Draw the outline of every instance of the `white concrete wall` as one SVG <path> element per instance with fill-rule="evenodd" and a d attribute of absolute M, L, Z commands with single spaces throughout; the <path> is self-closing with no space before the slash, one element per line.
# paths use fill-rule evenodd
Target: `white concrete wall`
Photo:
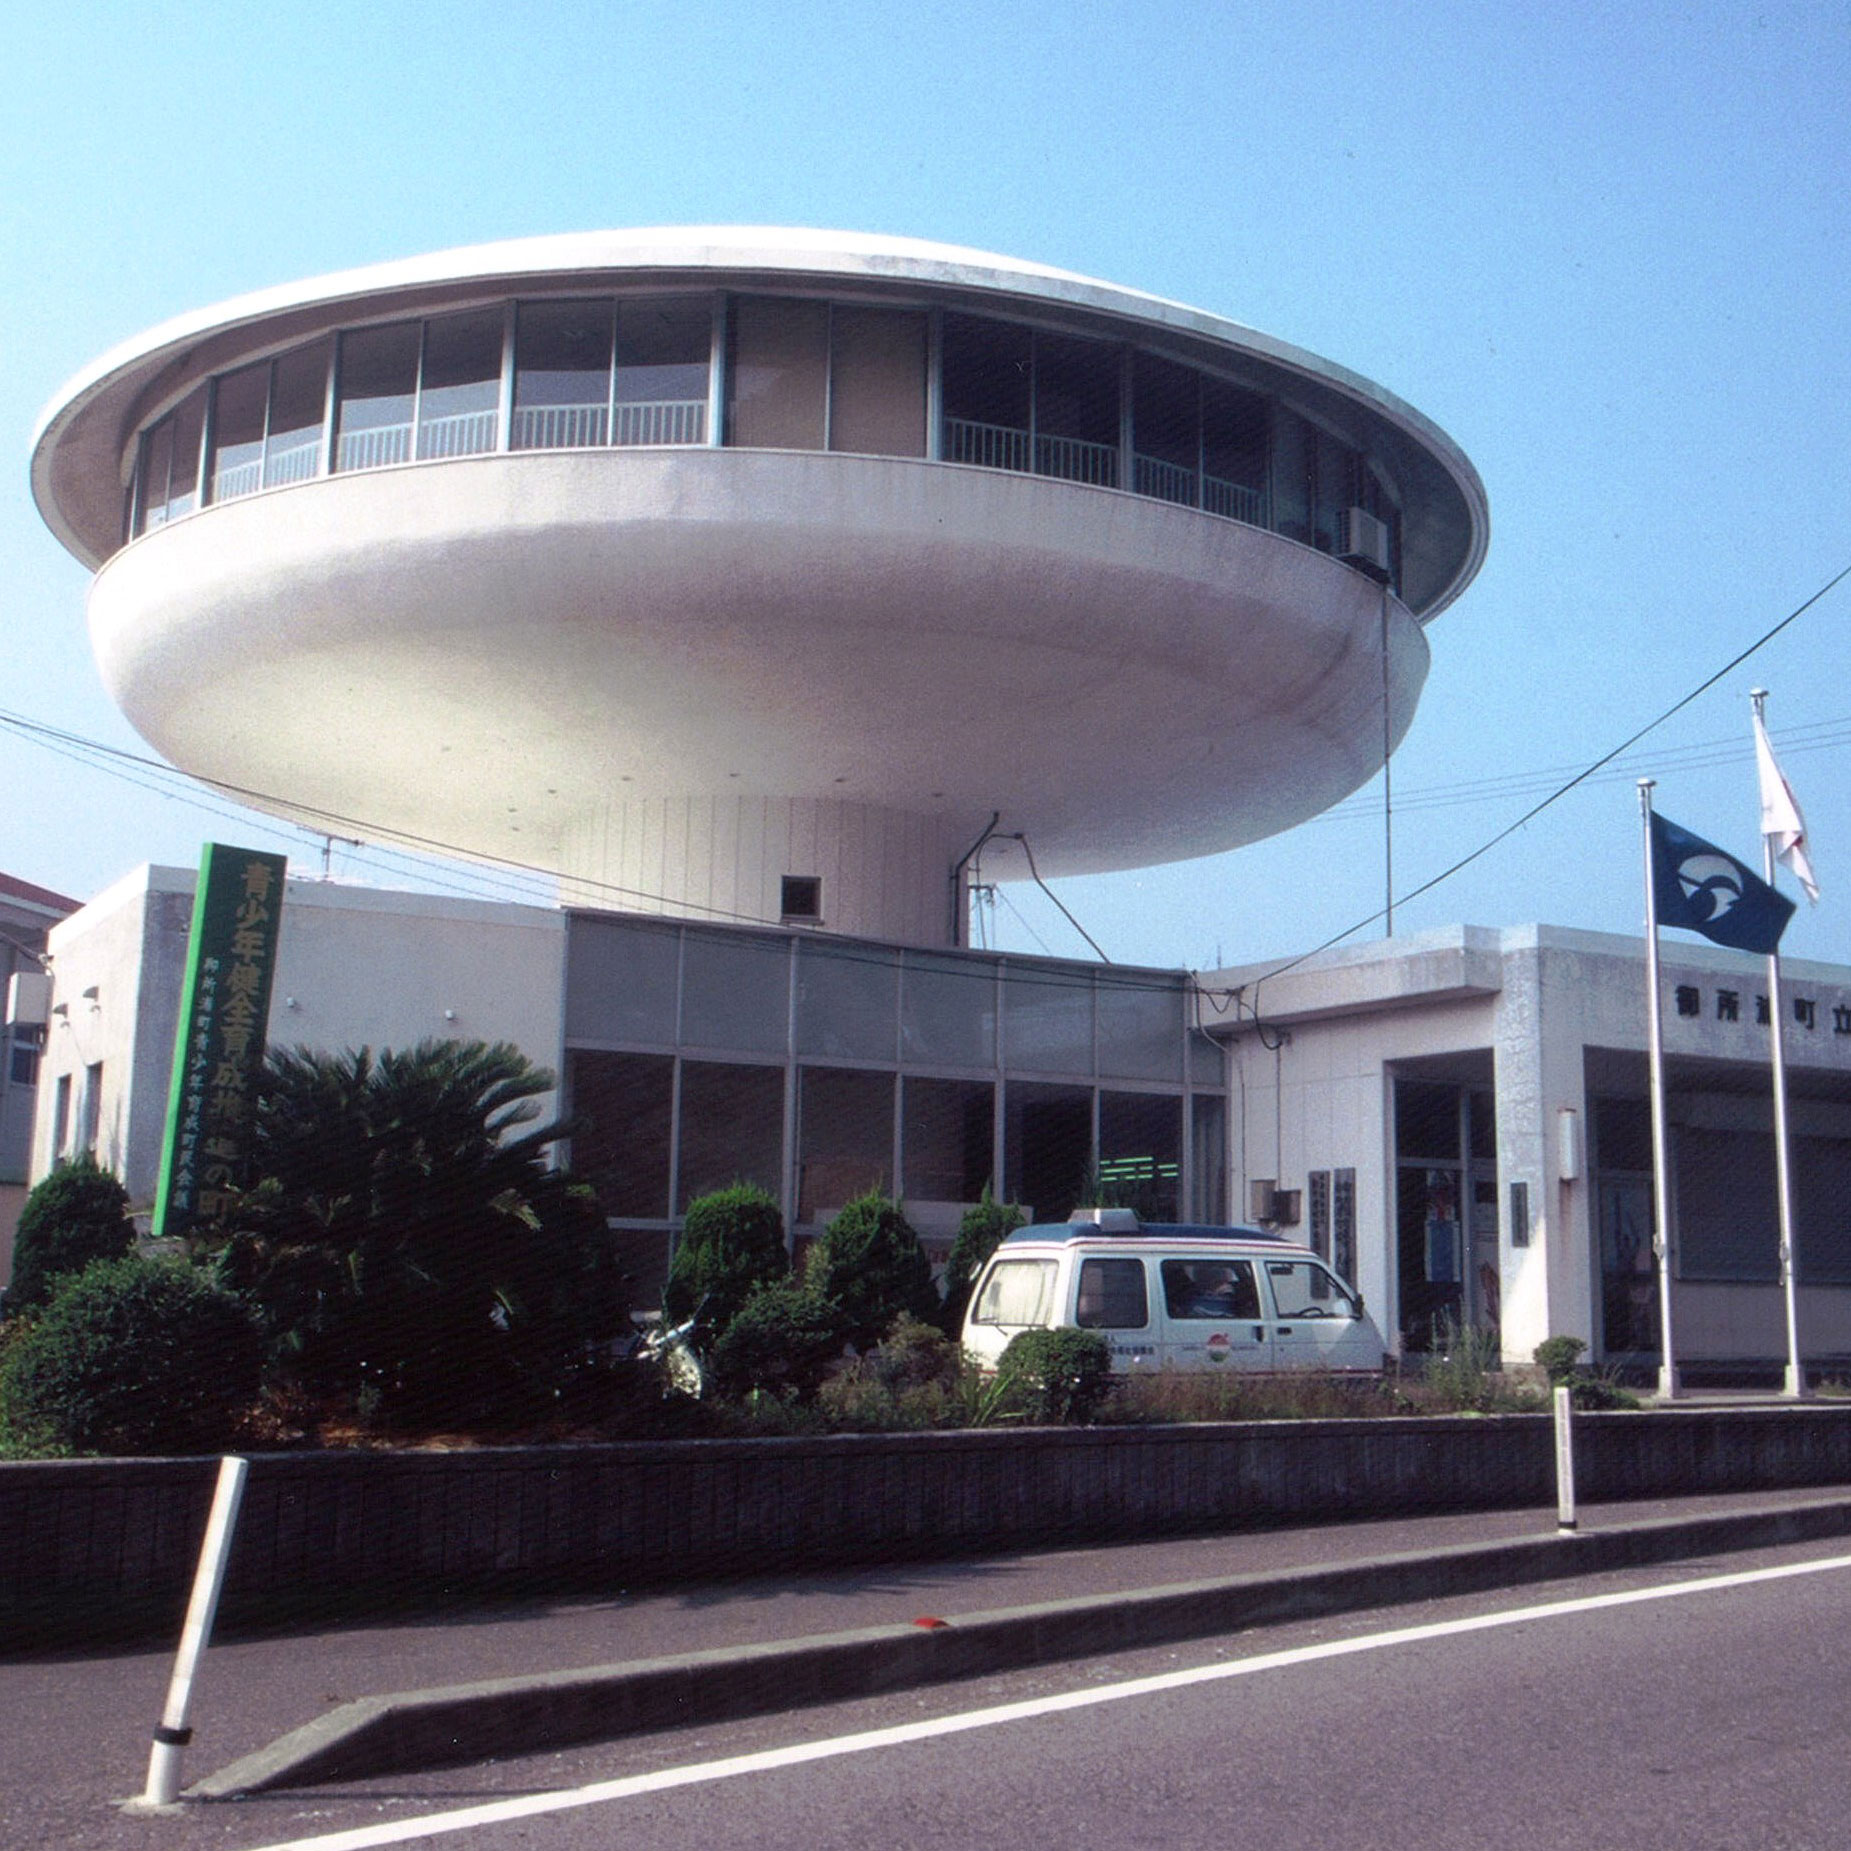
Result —
<path fill-rule="evenodd" d="M 1311 960 L 1281 977 L 1231 969 L 1202 977 L 1206 988 L 1243 987 L 1239 1012 L 1250 1024 L 1256 1006 L 1271 1050 L 1253 1025 L 1229 1030 L 1234 1074 L 1230 1132 L 1237 1210 L 1256 1175 L 1302 1190 L 1309 1169 L 1357 1168 L 1359 1283 L 1391 1336 L 1398 1319 L 1393 1189 L 1392 1084 L 1398 1063 L 1490 1054 L 1495 1078 L 1503 1349 L 1507 1363 L 1526 1363 L 1542 1337 L 1563 1333 L 1597 1341 L 1598 1239 L 1588 1087 L 1589 1050 L 1644 1056 L 1648 1037 L 1643 944 L 1626 938 L 1533 926 L 1494 931 L 1466 927 L 1358 947 Z M 1662 944 L 1666 1057 L 1725 1063 L 1762 1085 L 1770 1055 L 1769 1029 L 1756 1021 L 1755 1000 L 1767 988 L 1761 959 L 1667 939 Z M 1778 1288 L 1678 1281 L 1674 1305 L 1674 1347 L 1684 1360 L 1778 1357 L 1786 1347 Z M 1851 983 L 1851 969 L 1793 962 L 1783 972 L 1789 1074 L 1851 1074 Z M 1802 1343 L 1807 1352 L 1851 1355 L 1851 1288 L 1817 1287 L 1800 1292 Z M 1772 1129 L 1765 1094 L 1692 1093 L 1687 1069 L 1673 1116 L 1713 1122 L 1719 1112 L 1744 1128 Z M 1801 1097 L 1793 1106 L 1794 1132 L 1851 1136 L 1851 1106 Z M 1532 1240 L 1515 1245 L 1508 1219 L 1512 1182 L 1528 1184 Z M 1564 1175 L 1560 1115 L 1573 1113 L 1574 1176 Z M 1725 987 L 1740 996 L 1738 1020 L 1719 1019 L 1715 998 Z M 1681 984 L 1699 993 L 1699 1014 L 1678 1015 L 1674 995 Z M 1815 1026 L 1801 1029 L 1790 1014 L 1796 997 L 1814 1003 Z"/>
<path fill-rule="evenodd" d="M 564 914 L 555 911 L 291 879 L 287 886 L 268 1034 L 272 1044 L 329 1050 L 409 1046 L 428 1037 L 511 1042 L 536 1063 L 557 1073 L 563 1054 Z M 58 1077 L 71 1076 L 73 1129 L 86 1065 L 103 1063 L 97 1149 L 98 1159 L 122 1175 L 138 1210 L 151 1206 L 164 1128 L 195 873 L 145 866 L 112 887 L 54 930 L 50 940 L 57 1016 L 41 1071 L 33 1160 L 34 1178 L 50 1169 Z"/>

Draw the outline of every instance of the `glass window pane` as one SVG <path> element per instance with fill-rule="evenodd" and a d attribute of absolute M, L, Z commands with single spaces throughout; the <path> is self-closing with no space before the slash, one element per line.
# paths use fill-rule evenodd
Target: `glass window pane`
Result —
<path fill-rule="evenodd" d="M 889 1073 L 809 1067 L 800 1070 L 798 1149 L 798 1220 L 806 1224 L 825 1222 L 848 1201 L 871 1191 L 891 1192 L 895 1076 Z"/>
<path fill-rule="evenodd" d="M 938 1202 L 973 1206 L 994 1178 L 993 1143 L 994 1086 L 987 1082 L 908 1077 L 903 1081 L 903 1197 L 909 1202 Z"/>
<path fill-rule="evenodd" d="M 567 1054 L 568 1106 L 576 1121 L 571 1143 L 571 1167 L 576 1175 L 592 1183 L 607 1217 L 666 1219 L 668 1212 L 673 1059 L 665 1055 L 612 1054 L 578 1050 Z"/>
<path fill-rule="evenodd" d="M 1031 332 L 1015 325 L 950 314 L 944 316 L 942 375 L 945 461 L 1026 471 L 1030 466 L 1029 434 L 1033 347 Z"/>
<path fill-rule="evenodd" d="M 1082 1261 L 1075 1299 L 1075 1324 L 1081 1328 L 1106 1329 L 1143 1329 L 1149 1321 L 1145 1263 L 1139 1258 L 1092 1258 Z"/>
<path fill-rule="evenodd" d="M 496 447 L 503 343 L 503 312 L 497 307 L 433 319 L 426 325 L 417 453 L 421 460 L 489 452 Z"/>
<path fill-rule="evenodd" d="M 1200 376 L 1191 369 L 1155 356 L 1139 353 L 1133 358 L 1134 486 L 1139 493 L 1193 506 L 1199 500 Z"/>
<path fill-rule="evenodd" d="M 322 473 L 328 375 L 334 347 L 330 338 L 282 356 L 275 362 L 264 466 L 264 487 L 273 487 L 310 478 Z"/>
<path fill-rule="evenodd" d="M 837 451 L 922 458 L 926 448 L 926 316 L 917 312 L 837 307 L 833 313 L 831 365 L 830 447 Z"/>
<path fill-rule="evenodd" d="M 1092 1094 L 1089 1088 L 1011 1081 L 1005 1087 L 1005 1198 L 1021 1204 L 1031 1221 L 1062 1221 L 1093 1187 Z"/>
<path fill-rule="evenodd" d="M 1005 1062 L 1009 1072 L 1030 1071 L 1091 1075 L 1093 1069 L 1093 989 L 1090 972 L 1068 976 L 1052 971 L 1028 972 L 1015 965 L 1004 978 Z"/>
<path fill-rule="evenodd" d="M 146 532 L 165 524 L 168 512 L 167 503 L 173 451 L 173 420 L 171 416 L 163 419 L 149 430 L 143 438 L 139 468 L 140 486 L 140 531 Z"/>
<path fill-rule="evenodd" d="M 1115 1205 L 1132 1207 L 1147 1220 L 1177 1220 L 1180 1210 L 1182 1103 L 1180 1096 L 1102 1092 L 1099 1104 L 1099 1184 L 1102 1197 Z"/>
<path fill-rule="evenodd" d="M 828 354 L 828 304 L 815 302 L 745 298 L 735 305 L 727 441 L 738 446 L 818 450 L 824 447 L 826 373 Z"/>
<path fill-rule="evenodd" d="M 1281 408 L 1276 416 L 1272 477 L 1273 528 L 1285 537 L 1308 543 L 1312 534 L 1311 473 L 1313 467 L 1314 435 L 1310 426 L 1296 414 Z"/>
<path fill-rule="evenodd" d="M 871 947 L 834 947 L 805 941 L 798 946 L 797 1046 L 799 1053 L 889 1061 L 895 1058 L 897 1022 L 898 958 Z"/>
<path fill-rule="evenodd" d="M 1191 1100 L 1193 1185 L 1189 1212 L 1198 1219 L 1211 1223 L 1223 1223 L 1228 1219 L 1226 1110 L 1224 1098 L 1196 1096 Z"/>
<path fill-rule="evenodd" d="M 616 385 L 617 425 L 613 440 L 617 444 L 700 444 L 705 442 L 714 310 L 711 297 L 644 298 L 616 305 Z"/>
<path fill-rule="evenodd" d="M 203 385 L 180 404 L 173 415 L 173 452 L 168 495 L 168 518 L 176 518 L 192 511 L 197 502 L 200 453 L 204 425 L 205 391 Z"/>
<path fill-rule="evenodd" d="M 1051 1322 L 1057 1262 L 1051 1259 L 1004 1260 L 994 1263 L 984 1280 L 971 1313 L 973 1323 L 991 1325 L 1045 1327 Z"/>
<path fill-rule="evenodd" d="M 685 1060 L 682 1066 L 677 1214 L 683 1213 L 694 1198 L 737 1182 L 753 1183 L 781 1198 L 783 1171 L 784 1074 L 783 1068 Z"/>
<path fill-rule="evenodd" d="M 517 319 L 513 448 L 587 447 L 608 443 L 612 348 L 613 304 L 607 300 L 522 304 Z"/>
<path fill-rule="evenodd" d="M 267 361 L 225 375 L 217 380 L 210 492 L 215 503 L 254 492 L 263 486 L 263 457 L 271 368 Z"/>
<path fill-rule="evenodd" d="M 1232 1322 L 1262 1319 L 1263 1315 L 1256 1277 L 1250 1260 L 1212 1259 L 1162 1261 L 1160 1269 L 1166 1309 L 1172 1319 Z"/>
<path fill-rule="evenodd" d="M 1315 431 L 1315 499 L 1312 542 L 1323 551 L 1336 551 L 1338 525 L 1342 510 L 1356 504 L 1358 456 L 1336 437 L 1320 428 Z"/>
<path fill-rule="evenodd" d="M 1460 1090 L 1457 1086 L 1401 1079 L 1395 1085 L 1396 1152 L 1400 1158 L 1457 1161 L 1460 1155 Z"/>
<path fill-rule="evenodd" d="M 341 337 L 337 456 L 339 470 L 371 468 L 410 460 L 411 421 L 421 336 L 420 324 L 412 322 L 354 332 Z"/>
<path fill-rule="evenodd" d="M 677 994 L 679 978 L 679 932 L 674 926 L 654 926 L 574 916 L 568 926 L 565 1027 L 567 1040 L 602 1042 L 635 1042 L 672 1048 L 677 1038 Z"/>
<path fill-rule="evenodd" d="M 1099 1071 L 1118 1077 L 1176 1081 L 1181 1079 L 1184 1045 L 1184 996 L 1180 986 L 1160 987 L 1155 979 L 1125 981 L 1100 972 L 1097 981 Z"/>
<path fill-rule="evenodd" d="M 1212 512 L 1259 526 L 1271 525 L 1272 509 L 1268 492 L 1271 413 L 1265 398 L 1215 378 L 1203 377 L 1203 506 Z"/>
<path fill-rule="evenodd" d="M 902 1058 L 912 1063 L 993 1068 L 995 1061 L 996 1000 L 996 966 L 988 959 L 940 957 L 927 953 L 907 953 L 902 974 Z"/>
<path fill-rule="evenodd" d="M 1222 1045 L 1200 1029 L 1190 1029 L 1186 1043 L 1189 1078 L 1195 1085 L 1218 1088 L 1226 1086 L 1225 1055 Z"/>
<path fill-rule="evenodd" d="M 689 1046 L 784 1054 L 789 1040 L 789 952 L 785 940 L 714 936 L 690 930 L 685 939 L 682 1041 Z"/>
<path fill-rule="evenodd" d="M 1321 1316 L 1353 1318 L 1357 1315 L 1355 1303 L 1348 1290 L 1322 1265 L 1314 1261 L 1268 1260 L 1266 1270 L 1277 1315 L 1281 1320 Z"/>
<path fill-rule="evenodd" d="M 1035 346 L 1035 472 L 1102 486 L 1115 486 L 1118 479 L 1120 350 L 1105 343 L 1039 333 Z"/>

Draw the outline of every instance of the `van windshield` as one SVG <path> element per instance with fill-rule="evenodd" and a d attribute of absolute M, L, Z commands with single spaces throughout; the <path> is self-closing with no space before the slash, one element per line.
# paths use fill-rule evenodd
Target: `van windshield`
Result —
<path fill-rule="evenodd" d="M 971 1313 L 972 1323 L 1019 1326 L 1048 1326 L 1052 1320 L 1054 1284 L 1057 1262 L 1051 1259 L 997 1260 L 984 1280 Z"/>
<path fill-rule="evenodd" d="M 1344 1285 L 1316 1261 L 1268 1261 L 1266 1267 L 1278 1315 L 1282 1319 L 1321 1317 L 1355 1318 L 1359 1313 L 1352 1295 Z"/>

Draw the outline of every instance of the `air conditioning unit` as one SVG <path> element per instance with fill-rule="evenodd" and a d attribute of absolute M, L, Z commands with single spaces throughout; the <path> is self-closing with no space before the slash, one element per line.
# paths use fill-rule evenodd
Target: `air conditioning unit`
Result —
<path fill-rule="evenodd" d="M 1272 1222 L 1275 1217 L 1275 1204 L 1276 1184 L 1275 1179 L 1254 1178 L 1249 1180 L 1248 1212 L 1250 1221 L 1262 1225 Z"/>
<path fill-rule="evenodd" d="M 1344 561 L 1385 578 L 1390 570 L 1390 537 L 1387 523 L 1359 506 L 1343 510 L 1340 518 L 1337 553 Z"/>
<path fill-rule="evenodd" d="M 17 971 L 9 977 L 6 1004 L 6 1025 L 44 1028 L 48 1023 L 51 992 L 51 978 L 47 973 L 36 971 Z"/>

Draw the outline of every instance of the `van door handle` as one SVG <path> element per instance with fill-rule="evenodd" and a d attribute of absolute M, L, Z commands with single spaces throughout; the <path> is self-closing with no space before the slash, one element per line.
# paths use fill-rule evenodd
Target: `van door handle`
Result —
<path fill-rule="evenodd" d="M 1277 1329 L 1277 1335 L 1281 1337 L 1286 1337 L 1293 1334 L 1293 1327 L 1288 1324 L 1281 1324 Z"/>
<path fill-rule="evenodd" d="M 1264 1342 L 1266 1338 L 1266 1331 L 1264 1325 L 1256 1325 L 1252 1328 L 1255 1342 Z"/>

